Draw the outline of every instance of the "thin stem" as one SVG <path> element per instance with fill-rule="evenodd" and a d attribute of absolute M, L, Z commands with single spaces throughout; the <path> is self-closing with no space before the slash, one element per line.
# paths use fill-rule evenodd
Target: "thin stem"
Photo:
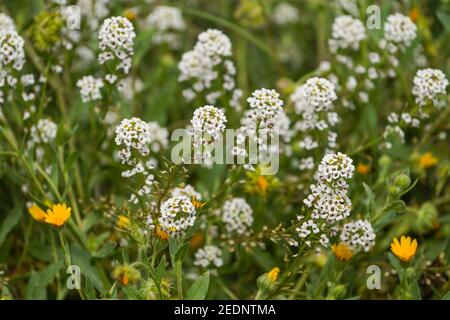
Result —
<path fill-rule="evenodd" d="M 178 295 L 178 299 L 181 300 L 183 299 L 183 295 L 182 276 L 182 261 L 177 261 L 175 265 L 176 278 L 177 290 Z"/>
<path fill-rule="evenodd" d="M 58 231 L 58 234 L 60 241 L 64 254 L 65 262 L 67 266 L 68 267 L 72 265 L 70 252 L 67 247 L 64 239 L 63 232 L 60 228 Z M 85 300 L 84 294 L 82 293 L 81 288 L 77 289 L 77 290 L 82 300 Z"/>
<path fill-rule="evenodd" d="M 222 278 L 218 277 L 216 278 L 219 285 L 226 294 L 233 300 L 239 300 L 239 299 L 225 284 L 221 279 Z"/>

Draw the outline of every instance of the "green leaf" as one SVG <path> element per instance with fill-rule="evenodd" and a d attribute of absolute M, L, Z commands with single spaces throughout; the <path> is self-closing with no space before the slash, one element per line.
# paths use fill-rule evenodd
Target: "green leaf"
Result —
<path fill-rule="evenodd" d="M 160 261 L 156 270 L 156 279 L 158 282 L 162 282 L 161 281 L 166 269 L 166 258 L 167 257 L 163 256 Z"/>
<path fill-rule="evenodd" d="M 180 245 L 180 246 L 177 250 L 175 257 L 175 261 L 180 261 L 182 262 L 185 258 L 189 249 L 190 243 L 191 242 L 187 241 Z"/>
<path fill-rule="evenodd" d="M 23 211 L 23 209 L 21 206 L 17 206 L 9 212 L 9 213 L 3 221 L 0 228 L 0 246 L 2 245 L 10 231 L 16 226 L 19 221 Z"/>
<path fill-rule="evenodd" d="M 442 24 L 447 32 L 449 32 L 450 30 L 450 14 L 447 13 L 443 11 L 438 11 L 436 14 L 439 20 Z"/>
<path fill-rule="evenodd" d="M 113 242 L 107 242 L 106 244 L 101 247 L 98 251 L 93 254 L 93 257 L 98 258 L 103 258 L 107 257 L 113 253 L 115 248 L 116 248 L 116 244 Z"/>
<path fill-rule="evenodd" d="M 86 276 L 88 281 L 91 281 L 94 286 L 102 293 L 106 291 L 101 280 L 100 281 L 100 276 L 96 268 L 92 266 L 90 261 L 91 257 L 88 252 L 79 246 L 75 244 L 71 249 L 72 261 L 74 265 L 79 265 L 82 275 Z"/>
<path fill-rule="evenodd" d="M 134 60 L 134 64 L 137 65 L 141 62 L 143 58 L 150 48 L 152 43 L 152 39 L 154 32 L 153 28 L 145 31 L 138 33 L 135 43 L 136 50 L 134 51 L 136 52 Z"/>
<path fill-rule="evenodd" d="M 176 259 L 175 258 L 178 246 L 178 244 L 176 240 L 171 237 L 170 236 L 168 240 L 169 244 L 169 251 L 171 259 L 172 266 L 173 266 L 174 268 Z"/>
<path fill-rule="evenodd" d="M 48 285 L 52 283 L 54 279 L 63 266 L 62 260 L 48 266 L 44 269 L 37 272 L 33 272 L 28 282 L 26 289 L 26 299 L 37 300 L 43 300 L 47 299 L 47 293 L 46 289 Z"/>
<path fill-rule="evenodd" d="M 384 213 L 382 217 L 374 223 L 374 228 L 376 232 L 378 231 L 393 221 L 397 216 L 396 212 L 391 211 L 389 212 Z"/>
<path fill-rule="evenodd" d="M 367 196 L 368 207 L 369 217 L 372 218 L 374 217 L 376 211 L 375 198 L 374 194 L 370 187 L 365 183 L 363 181 L 363 186 Z"/>
<path fill-rule="evenodd" d="M 450 291 L 448 291 L 442 298 L 442 300 L 450 300 Z"/>
<path fill-rule="evenodd" d="M 388 252 L 388 259 L 393 268 L 398 272 L 400 272 L 404 269 L 403 268 L 400 263 L 398 259 L 390 252 Z"/>
<path fill-rule="evenodd" d="M 208 291 L 209 286 L 210 276 L 209 272 L 207 272 L 200 277 L 192 284 L 187 293 L 186 298 L 188 300 L 201 300 L 205 299 L 206 296 Z"/>
<path fill-rule="evenodd" d="M 401 200 L 394 200 L 396 201 L 392 201 L 392 203 L 383 211 L 387 212 L 392 211 L 396 213 L 401 214 L 405 212 L 407 207 L 405 202 Z"/>
<path fill-rule="evenodd" d="M 408 188 L 402 191 L 399 195 L 399 196 L 403 196 L 404 195 L 414 188 L 417 183 L 418 183 L 418 179 L 416 179 Z"/>

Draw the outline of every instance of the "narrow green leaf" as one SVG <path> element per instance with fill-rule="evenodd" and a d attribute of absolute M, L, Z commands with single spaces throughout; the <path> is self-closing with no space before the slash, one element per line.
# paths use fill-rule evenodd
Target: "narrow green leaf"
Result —
<path fill-rule="evenodd" d="M 47 293 L 46 289 L 48 285 L 52 283 L 54 279 L 63 266 L 62 260 L 48 266 L 44 269 L 37 272 L 33 272 L 27 284 L 26 293 L 26 298 L 34 300 L 43 300 L 47 299 Z"/>
<path fill-rule="evenodd" d="M 187 293 L 186 298 L 188 300 L 201 300 L 205 299 L 206 296 L 208 291 L 209 286 L 210 276 L 209 272 L 207 272 L 200 277 L 192 284 Z"/>
<path fill-rule="evenodd" d="M 2 245 L 6 237 L 12 229 L 16 226 L 19 221 L 23 211 L 22 207 L 18 206 L 11 210 L 4 220 L 3 221 L 0 228 L 0 246 Z"/>
<path fill-rule="evenodd" d="M 160 261 L 156 270 L 156 279 L 159 283 L 161 281 L 166 269 L 166 258 L 167 257 L 163 256 Z"/>

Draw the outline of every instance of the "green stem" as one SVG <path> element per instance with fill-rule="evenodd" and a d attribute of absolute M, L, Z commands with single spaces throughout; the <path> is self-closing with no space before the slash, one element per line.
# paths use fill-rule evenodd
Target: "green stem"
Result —
<path fill-rule="evenodd" d="M 60 241 L 64 254 L 65 262 L 67 267 L 71 266 L 72 264 L 70 252 L 66 245 L 63 234 L 63 232 L 60 228 L 58 231 L 58 234 Z M 85 300 L 84 294 L 82 293 L 81 288 L 79 289 L 77 289 L 81 299 L 84 300 Z"/>
<path fill-rule="evenodd" d="M 177 261 L 175 265 L 176 278 L 177 290 L 178 295 L 178 299 L 181 300 L 183 299 L 183 295 L 182 276 L 182 261 Z"/>

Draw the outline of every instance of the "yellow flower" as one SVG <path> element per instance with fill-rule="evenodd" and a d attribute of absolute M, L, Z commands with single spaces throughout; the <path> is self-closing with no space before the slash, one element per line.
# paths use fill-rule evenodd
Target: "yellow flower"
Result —
<path fill-rule="evenodd" d="M 160 226 L 156 226 L 155 231 L 155 235 L 162 240 L 167 240 L 169 236 L 166 232 L 162 230 Z"/>
<path fill-rule="evenodd" d="M 409 15 L 410 19 L 415 23 L 418 21 L 420 14 L 419 8 L 415 7 L 410 10 Z"/>
<path fill-rule="evenodd" d="M 49 224 L 51 224 L 57 227 L 62 227 L 69 218 L 71 214 L 71 208 L 66 206 L 66 204 L 55 204 L 57 205 L 53 205 L 52 209 L 48 209 L 46 214 L 45 215 L 45 222 Z"/>
<path fill-rule="evenodd" d="M 129 227 L 130 223 L 130 219 L 124 215 L 119 215 L 117 222 L 117 226 L 120 228 L 125 229 Z"/>
<path fill-rule="evenodd" d="M 136 269 L 131 265 L 126 264 L 122 265 L 118 264 L 114 269 L 112 273 L 113 278 L 119 281 L 122 285 L 126 286 L 130 283 L 136 282 L 140 280 L 141 276 L 139 270 Z"/>
<path fill-rule="evenodd" d="M 413 240 L 409 237 L 401 236 L 400 243 L 397 238 L 394 237 L 394 238 L 391 244 L 391 250 L 399 259 L 403 261 L 408 262 L 414 257 L 418 244 L 417 240 L 415 239 Z"/>
<path fill-rule="evenodd" d="M 136 19 L 137 17 L 136 10 L 132 9 L 126 9 L 123 11 L 123 15 L 129 20 L 132 21 Z"/>
<path fill-rule="evenodd" d="M 345 244 L 344 243 L 340 243 L 338 244 L 333 244 L 332 246 L 332 250 L 336 258 L 341 261 L 345 261 L 349 260 L 353 257 L 353 253 L 351 249 Z"/>
<path fill-rule="evenodd" d="M 432 153 L 431 152 L 427 152 L 420 157 L 419 161 L 419 165 L 422 169 L 426 169 L 436 165 L 438 163 L 438 159 L 434 157 Z"/>
<path fill-rule="evenodd" d="M 41 209 L 38 205 L 34 204 L 28 209 L 29 214 L 36 220 L 39 221 L 44 221 L 45 219 L 45 215 L 46 215 L 45 211 Z"/>
<path fill-rule="evenodd" d="M 367 175 L 370 171 L 371 170 L 370 166 L 362 163 L 360 163 L 358 164 L 356 169 L 359 174 L 363 175 Z"/>
<path fill-rule="evenodd" d="M 271 271 L 267 273 L 267 276 L 269 280 L 271 283 L 275 283 L 277 279 L 280 272 L 280 269 L 278 267 L 274 267 Z"/>
<path fill-rule="evenodd" d="M 202 208 L 206 203 L 207 202 L 202 202 L 195 199 L 197 198 L 193 197 L 192 197 L 191 201 L 195 208 L 198 209 Z"/>
<path fill-rule="evenodd" d="M 269 184 L 267 180 L 264 176 L 259 176 L 257 184 L 261 194 L 265 194 L 268 188 Z"/>

